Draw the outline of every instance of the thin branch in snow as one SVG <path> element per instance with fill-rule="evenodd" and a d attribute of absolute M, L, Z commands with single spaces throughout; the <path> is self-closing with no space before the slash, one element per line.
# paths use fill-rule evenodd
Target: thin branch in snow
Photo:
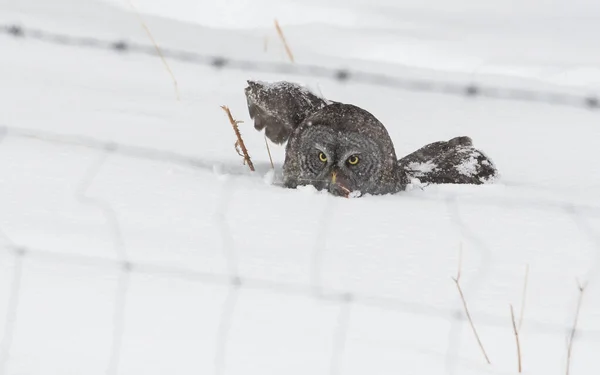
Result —
<path fill-rule="evenodd" d="M 577 282 L 579 291 L 579 295 L 573 325 L 568 339 L 567 348 L 567 356 L 566 371 L 566 375 L 569 375 L 570 371 L 571 356 L 572 352 L 573 344 L 577 328 L 578 321 L 584 293 L 587 283 L 581 284 L 578 280 Z"/>
<path fill-rule="evenodd" d="M 484 356 L 487 363 L 491 365 L 491 363 L 479 336 L 476 329 L 468 308 L 466 300 L 464 294 L 460 285 L 461 272 L 462 266 L 462 244 L 461 242 L 459 257 L 459 267 L 456 278 L 452 278 L 456 285 L 461 298 L 466 315 L 471 327 L 480 348 Z"/>
<path fill-rule="evenodd" d="M 274 169 L 274 165 L 270 149 L 266 135 L 265 133 L 264 137 L 265 143 L 267 149 L 270 162 L 271 168 L 272 169 Z"/>
<path fill-rule="evenodd" d="M 512 304 L 510 306 L 510 310 L 513 329 L 515 335 L 517 351 L 518 365 L 518 372 L 521 373 L 522 371 L 522 359 L 520 342 L 519 333 L 515 319 L 514 310 Z"/>
<path fill-rule="evenodd" d="M 173 82 L 174 87 L 177 101 L 181 100 L 180 99 L 180 94 L 178 84 L 173 72 L 167 62 L 166 59 L 147 25 L 139 12 L 135 6 L 132 0 L 128 0 L 129 3 L 133 11 L 138 18 L 142 26 L 147 34 L 157 53 L 161 59 Z"/>
<path fill-rule="evenodd" d="M 237 138 L 235 145 L 236 150 L 240 156 L 242 156 L 244 160 L 244 164 L 248 165 L 250 170 L 254 172 L 255 170 L 254 166 L 248 153 L 248 151 L 245 145 L 238 126 L 239 123 L 243 123 L 243 121 L 235 120 L 232 115 L 230 109 L 224 105 L 220 107 L 225 111 L 232 126 L 235 134 Z"/>
<path fill-rule="evenodd" d="M 288 57 L 293 64 L 295 62 L 294 57 L 290 48 L 285 38 L 282 30 L 277 20 L 274 21 L 277 32 L 283 44 Z"/>

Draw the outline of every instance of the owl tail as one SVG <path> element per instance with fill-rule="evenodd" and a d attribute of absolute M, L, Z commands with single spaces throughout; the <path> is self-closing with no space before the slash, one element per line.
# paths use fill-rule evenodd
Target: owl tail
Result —
<path fill-rule="evenodd" d="M 454 138 L 450 140 L 431 143 L 404 157 L 398 161 L 399 168 L 405 172 L 407 176 L 418 178 L 421 183 L 446 184 L 481 184 L 492 182 L 498 175 L 497 169 L 493 162 L 481 151 L 473 147 L 471 138 L 464 136 Z"/>
<path fill-rule="evenodd" d="M 285 143 L 294 129 L 300 125 L 310 114 L 330 103 L 311 92 L 303 86 L 285 81 L 270 83 L 255 81 L 249 81 L 245 91 L 250 116 L 254 121 L 254 127 L 259 131 L 264 129 L 267 137 L 273 142 L 279 144 Z"/>

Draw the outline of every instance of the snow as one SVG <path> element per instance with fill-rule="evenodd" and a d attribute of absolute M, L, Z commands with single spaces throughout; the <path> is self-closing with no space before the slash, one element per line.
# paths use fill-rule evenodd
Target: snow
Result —
<path fill-rule="evenodd" d="M 475 157 L 471 157 L 471 158 L 467 160 L 461 164 L 455 167 L 461 173 L 465 175 L 472 176 L 476 174 L 477 172 L 477 160 Z"/>
<path fill-rule="evenodd" d="M 600 193 L 598 112 L 552 105 L 401 91 L 392 88 L 314 78 L 299 79 L 280 73 L 254 73 L 169 61 L 181 91 L 181 102 L 175 99 L 172 82 L 158 57 L 56 45 L 0 35 L 0 374 L 422 374 L 517 374 L 516 350 L 509 305 L 520 315 L 526 266 L 530 266 L 521 337 L 524 374 L 565 374 L 567 335 L 574 322 L 578 295 L 577 281 L 587 282 L 571 359 L 571 374 L 596 374 L 600 339 Z M 274 30 L 273 19 L 278 18 L 298 62 L 417 78 L 591 94 L 600 90 L 598 3 L 590 0 L 466 1 L 350 0 L 311 1 L 271 0 L 249 1 L 133 0 L 162 47 L 254 60 L 284 62 L 287 58 Z M 495 162 L 502 176 L 492 184 L 481 186 L 426 186 L 395 195 L 343 200 L 309 188 L 290 190 L 278 186 L 285 147 L 270 145 L 276 169 L 272 172 L 263 136 L 252 128 L 243 91 L 248 79 L 266 81 L 293 80 L 333 101 L 349 102 L 367 109 L 386 125 L 399 157 L 431 142 L 466 134 Z M 127 0 L 0 0 L 0 22 L 75 35 L 150 43 Z M 220 105 L 229 106 L 241 129 L 257 171 L 251 174 L 233 148 L 235 137 Z M 487 366 L 473 335 L 453 280 L 461 263 L 461 284 L 479 334 L 493 364 Z"/>
<path fill-rule="evenodd" d="M 434 170 L 437 166 L 436 164 L 430 161 L 427 162 L 423 163 L 421 163 L 413 162 L 408 164 L 408 168 L 412 173 L 413 171 L 418 175 L 428 173 Z"/>

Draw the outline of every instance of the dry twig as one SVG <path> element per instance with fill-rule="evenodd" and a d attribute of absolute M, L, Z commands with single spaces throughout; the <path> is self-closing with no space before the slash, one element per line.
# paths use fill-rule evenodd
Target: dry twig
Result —
<path fill-rule="evenodd" d="M 573 324 L 569 338 L 568 337 L 567 353 L 566 375 L 569 375 L 570 371 L 570 366 L 573 344 L 577 328 L 578 321 L 584 293 L 587 283 L 583 284 L 583 285 L 578 281 L 579 296 L 578 299 L 575 316 Z"/>
<path fill-rule="evenodd" d="M 274 165 L 272 157 L 270 150 L 270 149 L 266 135 L 264 136 L 265 142 L 265 144 L 267 149 L 270 162 L 271 168 L 272 169 L 274 169 Z"/>
<path fill-rule="evenodd" d="M 177 101 L 181 100 L 180 99 L 180 94 L 177 81 L 161 50 L 141 15 L 135 6 L 132 0 L 128 0 L 131 7 L 138 18 L 141 24 L 148 36 L 156 50 L 164 65 L 166 69 L 170 75 L 173 82 L 174 87 Z"/>
<path fill-rule="evenodd" d="M 293 63 L 295 62 L 294 57 L 290 48 L 285 38 L 282 30 L 277 20 L 274 21 L 277 32 L 284 46 L 286 52 L 291 62 Z"/>
<path fill-rule="evenodd" d="M 349 189 L 342 185 L 338 183 L 338 186 L 343 190 L 345 194 L 344 195 L 345 198 L 350 198 L 350 194 L 353 192 L 349 190 Z"/>
<path fill-rule="evenodd" d="M 232 115 L 230 109 L 224 105 L 220 107 L 225 111 L 232 126 L 235 134 L 237 138 L 237 140 L 234 145 L 239 155 L 243 157 L 244 163 L 248 165 L 250 170 L 254 172 L 255 170 L 253 164 L 249 155 L 238 127 L 238 123 L 243 123 L 243 121 L 235 120 Z"/>
<path fill-rule="evenodd" d="M 475 327 L 474 323 L 470 314 L 464 294 L 460 285 L 461 272 L 462 264 L 462 242 L 460 246 L 459 261 L 459 267 L 458 272 L 456 278 L 452 278 L 456 285 L 462 301 L 466 316 L 469 322 L 478 344 L 484 356 L 487 363 L 491 365 L 491 363 Z"/>
<path fill-rule="evenodd" d="M 518 372 L 521 373 L 522 371 L 522 360 L 520 342 L 519 335 L 519 331 L 516 324 L 513 306 L 512 307 L 512 303 L 510 306 L 511 317 L 513 329 L 515 335 L 517 351 L 518 365 Z"/>

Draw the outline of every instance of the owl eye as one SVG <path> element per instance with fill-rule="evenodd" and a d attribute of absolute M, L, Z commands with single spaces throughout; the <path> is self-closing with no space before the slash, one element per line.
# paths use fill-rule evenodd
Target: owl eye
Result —
<path fill-rule="evenodd" d="M 319 159 L 320 161 L 325 163 L 326 161 L 327 163 L 327 156 L 322 152 L 320 152 L 319 155 Z"/>
<path fill-rule="evenodd" d="M 354 155 L 348 158 L 347 161 L 350 165 L 357 165 L 359 163 L 359 159 L 358 156 Z"/>

